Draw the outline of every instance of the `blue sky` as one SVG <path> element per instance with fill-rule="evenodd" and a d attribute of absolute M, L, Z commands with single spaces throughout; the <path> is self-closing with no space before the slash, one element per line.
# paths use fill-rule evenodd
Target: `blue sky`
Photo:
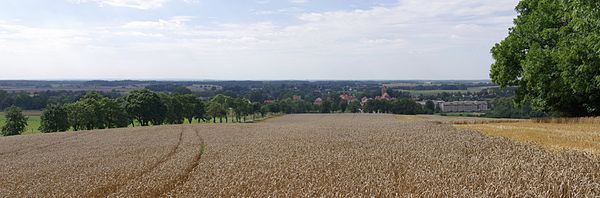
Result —
<path fill-rule="evenodd" d="M 493 44 L 504 38 L 516 14 L 513 9 L 519 0 L 377 0 L 373 1 L 345 0 L 250 0 L 243 1 L 219 0 L 6 0 L 0 3 L 0 79 L 200 79 L 267 80 L 294 79 L 300 80 L 429 79 L 487 79 L 492 60 L 489 51 Z"/>

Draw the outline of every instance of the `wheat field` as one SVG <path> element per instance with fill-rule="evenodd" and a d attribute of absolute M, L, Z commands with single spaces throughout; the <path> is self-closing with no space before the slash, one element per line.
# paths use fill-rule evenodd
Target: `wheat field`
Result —
<path fill-rule="evenodd" d="M 289 115 L 251 124 L 196 125 L 168 126 L 20 136 L 0 138 L 0 197 L 262 197 L 275 196 L 298 197 L 348 197 L 352 196 L 399 197 L 458 197 L 462 196 L 477 197 L 487 196 L 516 197 L 600 197 L 600 161 L 597 156 L 575 151 L 552 152 L 536 145 L 517 142 L 504 138 L 487 136 L 468 129 L 458 129 L 432 118 L 404 119 L 391 115 L 341 114 L 337 115 Z"/>
<path fill-rule="evenodd" d="M 454 125 L 458 128 L 477 130 L 487 135 L 510 138 L 517 141 L 537 144 L 549 149 L 557 151 L 568 149 L 569 150 L 575 150 L 597 154 L 600 154 L 600 118 L 562 118 L 559 119 L 524 120 L 519 122 L 504 122 L 498 119 L 496 122 L 464 123 L 458 123 Z"/>

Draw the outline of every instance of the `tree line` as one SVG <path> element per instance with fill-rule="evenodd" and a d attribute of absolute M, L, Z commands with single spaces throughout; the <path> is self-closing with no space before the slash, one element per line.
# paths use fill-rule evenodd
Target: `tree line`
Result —
<path fill-rule="evenodd" d="M 50 105 L 42 111 L 40 131 L 45 132 L 71 131 L 113 128 L 119 128 L 138 125 L 143 126 L 169 124 L 182 124 L 186 121 L 191 124 L 195 119 L 199 122 L 214 121 L 224 122 L 229 122 L 229 117 L 233 118 L 232 122 L 245 122 L 248 115 L 256 115 L 260 108 L 258 104 L 243 98 L 234 98 L 222 95 L 218 95 L 205 102 L 191 94 L 182 94 L 176 93 L 170 94 L 153 92 L 146 89 L 132 91 L 126 96 L 115 98 L 107 98 L 95 92 L 90 92 L 74 103 L 69 103 L 62 105 Z"/>
<path fill-rule="evenodd" d="M 417 103 L 410 99 L 386 100 L 370 100 L 364 105 L 357 101 L 350 102 L 342 100 L 338 97 L 325 98 L 321 104 L 315 104 L 302 100 L 295 100 L 288 98 L 281 100 L 277 100 L 264 104 L 252 101 L 243 97 L 232 97 L 220 94 L 205 101 L 191 94 L 171 93 L 158 93 L 145 89 L 132 91 L 125 96 L 110 98 L 95 92 L 88 92 L 75 102 L 60 104 L 51 104 L 42 110 L 40 131 L 46 133 L 55 132 L 87 130 L 170 124 L 182 124 L 186 121 L 191 124 L 195 119 L 199 122 L 211 122 L 215 123 L 232 122 L 246 122 L 249 117 L 253 120 L 258 116 L 263 118 L 269 113 L 331 113 L 340 112 L 357 113 L 361 112 L 372 113 L 414 114 L 434 112 L 427 110 Z M 23 132 L 27 123 L 27 117 L 23 116 L 21 109 L 15 106 L 11 106 L 5 110 L 7 123 L 2 128 L 2 135 L 17 135 Z"/>

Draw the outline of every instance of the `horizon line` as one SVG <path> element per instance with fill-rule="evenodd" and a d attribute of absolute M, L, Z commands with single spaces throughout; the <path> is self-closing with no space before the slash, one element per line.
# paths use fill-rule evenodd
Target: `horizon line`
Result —
<path fill-rule="evenodd" d="M 266 79 L 262 80 L 258 79 L 188 79 L 184 78 L 180 79 L 170 78 L 121 78 L 88 78 L 90 79 L 83 78 L 79 79 L 75 78 L 61 78 L 53 79 L 0 79 L 0 81 L 181 81 L 195 81 L 202 82 L 213 81 L 217 82 L 222 81 L 491 81 L 491 79 Z"/>

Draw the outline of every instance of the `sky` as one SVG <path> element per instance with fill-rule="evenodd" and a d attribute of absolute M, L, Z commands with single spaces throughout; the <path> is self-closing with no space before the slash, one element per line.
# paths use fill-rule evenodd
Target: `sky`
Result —
<path fill-rule="evenodd" d="M 257 0 L 1 0 L 0 5 L 0 79 L 5 80 L 134 79 L 177 80 L 416 80 L 474 80 L 489 79 L 489 70 L 493 60 L 490 53 L 491 47 L 506 37 L 516 15 L 514 8 L 519 0 Z"/>

